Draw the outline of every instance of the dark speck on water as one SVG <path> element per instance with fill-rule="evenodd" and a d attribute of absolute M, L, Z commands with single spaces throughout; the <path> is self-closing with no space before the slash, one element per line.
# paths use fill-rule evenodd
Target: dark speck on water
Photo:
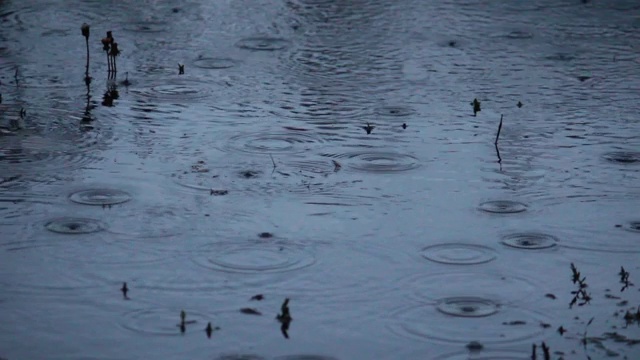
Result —
<path fill-rule="evenodd" d="M 552 352 L 600 359 L 610 354 L 637 359 L 637 307 L 640 303 L 638 259 L 640 255 L 640 125 L 637 92 L 640 81 L 640 11 L 637 0 L 539 0 L 517 1 L 410 0 L 164 1 L 0 0 L 0 357 L 11 359 L 157 359 L 174 358 L 312 360 L 359 359 L 531 359 L 531 345 L 552 340 Z M 574 293 L 569 263 L 574 263 L 588 282 L 589 303 L 568 309 Z M 110 64 L 102 40 L 108 30 L 118 43 L 117 69 Z"/>

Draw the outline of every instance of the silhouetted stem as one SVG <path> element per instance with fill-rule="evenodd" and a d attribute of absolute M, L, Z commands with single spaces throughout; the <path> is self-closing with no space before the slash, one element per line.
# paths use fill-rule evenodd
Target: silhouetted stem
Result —
<path fill-rule="evenodd" d="M 501 115 L 501 117 L 497 133 L 494 144 L 497 146 L 499 138 L 500 133 L 501 131 L 503 120 L 503 115 Z"/>
<path fill-rule="evenodd" d="M 90 77 L 89 76 L 89 65 L 90 61 L 89 42 L 89 38 L 87 37 L 85 37 L 86 43 L 86 55 L 87 53 L 86 60 L 86 78 Z"/>

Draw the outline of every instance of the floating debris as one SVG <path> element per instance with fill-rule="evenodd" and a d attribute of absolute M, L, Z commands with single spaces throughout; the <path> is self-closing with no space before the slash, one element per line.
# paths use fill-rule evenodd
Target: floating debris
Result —
<path fill-rule="evenodd" d="M 120 289 L 123 294 L 124 299 L 128 300 L 129 299 L 127 294 L 129 290 L 126 282 L 124 282 L 121 289 Z"/>
<path fill-rule="evenodd" d="M 263 314 L 259 311 L 253 308 L 241 308 L 240 311 L 241 313 L 251 315 L 261 315 Z"/>
<path fill-rule="evenodd" d="M 281 313 L 276 316 L 276 318 L 281 324 L 281 332 L 285 338 L 289 339 L 288 331 L 291 321 L 293 320 L 290 314 L 290 311 L 288 306 L 289 300 L 289 298 L 286 298 L 281 306 Z"/>
<path fill-rule="evenodd" d="M 372 130 L 376 127 L 374 126 L 373 126 L 368 123 L 367 124 L 367 125 L 362 127 L 366 132 L 367 134 L 371 134 Z"/>
<path fill-rule="evenodd" d="M 484 346 L 479 342 L 477 341 L 472 341 L 466 345 L 466 347 L 469 351 L 474 352 L 478 352 L 482 350 Z"/>
<path fill-rule="evenodd" d="M 262 301 L 264 299 L 264 295 L 262 294 L 258 294 L 253 296 L 249 299 L 252 301 Z"/>
<path fill-rule="evenodd" d="M 340 163 L 335 160 L 332 160 L 332 162 L 334 166 L 334 172 L 336 172 L 340 170 L 342 166 L 341 165 Z"/>
<path fill-rule="evenodd" d="M 568 331 L 562 326 L 560 326 L 557 330 L 561 336 L 566 332 Z"/>
<path fill-rule="evenodd" d="M 228 190 L 217 190 L 211 189 L 210 191 L 210 195 L 215 196 L 223 196 L 228 194 Z"/>
<path fill-rule="evenodd" d="M 205 329 L 208 339 L 209 337 L 210 339 L 213 332 L 214 331 L 220 330 L 220 327 L 216 326 L 217 327 L 213 327 L 210 322 L 209 321 Z"/>
<path fill-rule="evenodd" d="M 476 116 L 478 112 L 482 111 L 481 110 L 481 105 L 480 101 L 477 100 L 477 98 L 474 98 L 473 102 L 471 104 L 473 107 L 474 116 Z"/>

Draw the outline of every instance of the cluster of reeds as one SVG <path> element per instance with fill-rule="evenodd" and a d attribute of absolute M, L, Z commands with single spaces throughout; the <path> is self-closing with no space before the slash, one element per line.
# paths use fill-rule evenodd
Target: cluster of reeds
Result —
<path fill-rule="evenodd" d="M 545 344 L 547 343 L 543 342 L 542 341 L 541 346 L 543 358 L 545 360 L 549 360 L 551 359 L 550 348 Z M 538 358 L 538 351 L 537 344 L 533 344 L 532 347 L 532 351 L 531 360 L 537 360 Z"/>
<path fill-rule="evenodd" d="M 629 338 L 622 334 L 615 332 L 607 332 L 600 336 L 589 336 L 588 331 L 589 327 L 593 322 L 595 318 L 591 317 L 586 323 L 583 331 L 575 335 L 579 336 L 582 347 L 587 351 L 587 345 L 593 344 L 595 349 L 600 349 L 606 351 L 609 355 L 614 353 L 605 348 L 603 344 L 604 340 L 610 339 L 617 343 L 625 343 L 630 346 L 640 344 L 640 339 Z M 571 291 L 572 299 L 569 304 L 570 309 L 576 304 L 580 307 L 590 303 L 592 299 L 591 295 L 587 291 L 588 285 L 586 282 L 586 277 L 582 275 L 575 264 L 571 263 L 571 282 L 577 286 L 576 290 Z M 640 326 L 640 306 L 627 309 L 623 317 L 625 321 L 625 328 L 633 324 Z M 635 285 L 630 280 L 630 274 L 622 266 L 619 273 L 620 283 L 624 286 L 619 290 L 622 292 Z M 561 326 L 557 330 L 562 337 L 568 330 Z M 608 294 L 604 297 L 612 299 L 620 299 L 620 297 L 612 294 Z M 616 304 L 620 306 L 628 305 L 628 301 L 624 300 Z M 536 348 L 534 344 L 532 359 L 536 359 L 535 354 Z M 620 316 L 622 311 L 614 313 L 614 316 Z M 586 355 L 587 360 L 591 359 L 590 355 Z M 546 353 L 545 354 L 545 359 L 549 359 Z"/>
<path fill-rule="evenodd" d="M 108 72 L 117 72 L 117 67 L 116 58 L 120 53 L 118 46 L 118 44 L 113 36 L 112 31 L 106 31 L 106 37 L 101 40 L 103 46 L 103 50 L 107 54 L 108 68 Z"/>

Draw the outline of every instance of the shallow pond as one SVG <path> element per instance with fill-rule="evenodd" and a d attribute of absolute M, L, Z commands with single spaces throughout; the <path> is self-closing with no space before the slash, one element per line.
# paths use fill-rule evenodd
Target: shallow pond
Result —
<path fill-rule="evenodd" d="M 0 358 L 7 359 L 531 359 L 532 346 L 543 359 L 543 342 L 555 358 L 640 357 L 640 261 L 640 8 L 636 1 L 533 0 L 521 3 L 478 0 L 337 1 L 325 0 L 250 1 L 0 1 L 0 345 Z M 120 47 L 116 73 L 110 72 L 101 40 L 110 29 Z M 88 86 L 85 82 L 86 46 L 79 25 L 90 23 Z M 286 297 L 291 318 L 276 318 Z M 571 263 L 581 275 L 573 283 Z"/>

